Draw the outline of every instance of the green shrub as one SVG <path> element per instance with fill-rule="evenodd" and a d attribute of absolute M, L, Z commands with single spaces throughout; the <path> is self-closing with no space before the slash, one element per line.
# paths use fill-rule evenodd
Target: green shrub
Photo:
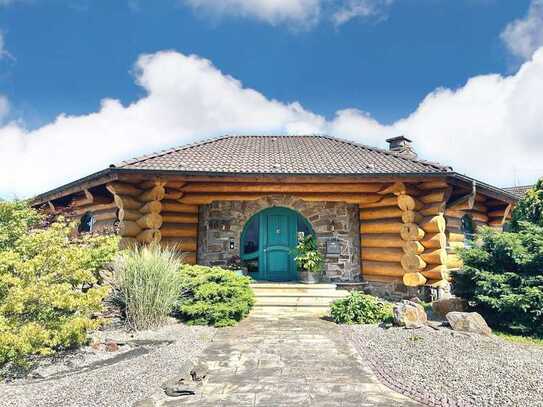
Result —
<path fill-rule="evenodd" d="M 371 295 L 362 294 L 356 291 L 350 293 L 350 295 L 336 301 L 331 304 L 331 316 L 336 323 L 349 324 L 372 324 L 382 322 L 387 322 L 391 321 L 393 317 L 391 304 Z"/>
<path fill-rule="evenodd" d="M 511 332 L 519 332 L 532 335 L 543 335 L 543 228 L 534 224 L 519 221 L 517 233 L 499 232 L 484 227 L 478 234 L 478 246 L 460 250 L 459 253 L 464 263 L 463 269 L 454 273 L 454 293 L 467 300 L 472 308 L 482 314 L 492 327 Z"/>
<path fill-rule="evenodd" d="M 211 325 L 220 327 L 233 325 L 245 317 L 249 312 L 254 302 L 254 296 L 250 286 L 250 278 L 238 275 L 233 272 L 217 267 L 211 267 L 183 265 L 181 269 L 181 279 L 182 295 L 179 310 L 181 317 L 191 324 L 206 325 Z"/>
<path fill-rule="evenodd" d="M 543 178 L 541 178 L 532 189 L 529 190 L 518 203 L 512 213 L 512 222 L 513 230 L 519 230 L 519 223 L 523 221 L 529 222 L 543 227 Z"/>
<path fill-rule="evenodd" d="M 324 259 L 321 253 L 319 252 L 316 238 L 310 234 L 305 236 L 301 233 L 298 237 L 298 242 L 294 252 L 295 256 L 294 259 L 299 270 L 317 273 L 321 272 L 324 264 Z"/>
<path fill-rule="evenodd" d="M 116 259 L 114 266 L 114 281 L 120 302 L 124 308 L 127 322 L 130 327 L 136 330 L 149 329 L 162 325 L 173 310 L 178 298 L 180 286 L 179 270 L 181 263 L 173 251 L 162 248 L 158 245 L 151 245 L 141 248 L 137 247 L 125 252 Z"/>
<path fill-rule="evenodd" d="M 97 276 L 100 269 L 114 257 L 116 251 L 117 239 L 113 237 L 95 238 L 91 236 L 76 239 L 72 238 L 73 225 L 68 225 L 61 218 L 45 230 L 33 229 L 42 220 L 38 213 L 23 203 L 0 202 L 0 366 L 10 362 L 23 366 L 30 355 L 42 355 L 53 354 L 56 350 L 69 348 L 82 344 L 86 339 L 87 330 L 97 327 L 101 321 L 92 318 L 93 314 L 102 310 L 102 301 L 109 289 L 97 286 Z"/>

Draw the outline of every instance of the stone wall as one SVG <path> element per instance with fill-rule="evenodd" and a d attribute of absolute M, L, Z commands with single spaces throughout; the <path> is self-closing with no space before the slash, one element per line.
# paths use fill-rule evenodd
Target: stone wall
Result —
<path fill-rule="evenodd" d="M 201 205 L 199 215 L 198 264 L 225 266 L 233 256 L 239 256 L 240 237 L 244 226 L 251 216 L 264 209 L 275 206 L 289 208 L 297 211 L 308 220 L 316 234 L 318 243 L 322 253 L 326 253 L 326 245 L 329 240 L 336 240 L 340 243 L 341 253 L 333 257 L 326 256 L 325 273 L 325 281 L 360 281 L 360 256 L 359 213 L 358 206 L 339 202 L 307 202 L 295 197 L 287 195 L 271 195 L 255 201 L 219 201 L 206 205 Z"/>

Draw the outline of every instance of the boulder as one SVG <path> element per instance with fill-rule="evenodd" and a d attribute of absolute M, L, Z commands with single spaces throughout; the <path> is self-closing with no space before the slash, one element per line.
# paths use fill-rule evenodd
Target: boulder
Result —
<path fill-rule="evenodd" d="M 427 316 L 425 311 L 423 307 L 419 304 L 412 301 L 403 300 L 402 302 L 396 304 L 393 308 L 394 323 L 398 326 L 404 326 L 407 328 L 419 328 L 427 324 Z"/>
<path fill-rule="evenodd" d="M 446 314 L 446 318 L 450 325 L 453 330 L 457 331 L 473 333 L 490 336 L 492 332 L 491 328 L 489 327 L 484 319 L 479 313 L 473 312 L 458 312 L 454 311 Z"/>
<path fill-rule="evenodd" d="M 466 309 L 466 301 L 460 298 L 455 297 L 451 298 L 443 299 L 432 302 L 432 311 L 438 316 L 444 319 L 449 312 L 464 312 Z"/>

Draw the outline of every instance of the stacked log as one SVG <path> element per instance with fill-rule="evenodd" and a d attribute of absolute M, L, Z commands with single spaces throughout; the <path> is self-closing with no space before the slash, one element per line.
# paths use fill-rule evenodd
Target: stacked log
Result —
<path fill-rule="evenodd" d="M 106 234 L 115 232 L 115 225 L 117 218 L 117 208 L 111 196 L 97 195 L 85 190 L 82 196 L 77 196 L 72 200 L 66 213 L 67 217 L 73 219 L 79 218 L 88 213 L 94 217 L 94 221 L 91 232 Z"/>
<path fill-rule="evenodd" d="M 189 264 L 196 264 L 198 224 L 198 206 L 181 202 L 184 195 L 176 199 L 165 199 L 162 203 L 162 212 L 163 224 L 160 230 L 162 235 L 161 245 L 177 251 L 181 253 L 182 261 Z M 173 198 L 175 195 L 171 191 L 168 197 Z"/>
<path fill-rule="evenodd" d="M 159 242 L 161 238 L 160 228 L 163 222 L 161 214 L 161 201 L 165 194 L 164 183 L 153 183 L 150 185 L 141 185 L 138 187 L 132 184 L 121 182 L 113 182 L 106 185 L 107 189 L 114 195 L 114 200 L 118 209 L 119 227 L 119 235 L 122 237 L 121 242 L 121 247 L 127 247 L 142 243 L 146 244 L 154 242 Z"/>
<path fill-rule="evenodd" d="M 511 217 L 511 213 L 513 205 L 509 204 L 509 205 L 499 202 L 488 202 L 488 210 L 487 214 L 488 218 L 488 226 L 489 226 L 498 230 L 502 230 L 504 225 Z"/>

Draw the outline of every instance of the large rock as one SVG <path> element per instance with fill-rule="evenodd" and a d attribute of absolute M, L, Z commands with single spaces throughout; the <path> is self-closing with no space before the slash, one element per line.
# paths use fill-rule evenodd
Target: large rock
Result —
<path fill-rule="evenodd" d="M 464 312 L 466 308 L 466 301 L 460 298 L 455 297 L 451 298 L 443 299 L 432 302 L 432 311 L 438 316 L 444 319 L 449 312 Z"/>
<path fill-rule="evenodd" d="M 450 325 L 453 330 L 458 331 L 473 333 L 489 336 L 492 332 L 491 328 L 487 324 L 483 317 L 479 313 L 473 312 L 450 312 L 446 314 L 446 318 Z"/>
<path fill-rule="evenodd" d="M 407 328 L 419 328 L 423 326 L 427 323 L 427 316 L 425 311 L 423 307 L 419 304 L 412 301 L 404 300 L 401 302 L 394 305 L 393 311 L 394 321 L 395 325 L 401 326 L 405 326 Z"/>

